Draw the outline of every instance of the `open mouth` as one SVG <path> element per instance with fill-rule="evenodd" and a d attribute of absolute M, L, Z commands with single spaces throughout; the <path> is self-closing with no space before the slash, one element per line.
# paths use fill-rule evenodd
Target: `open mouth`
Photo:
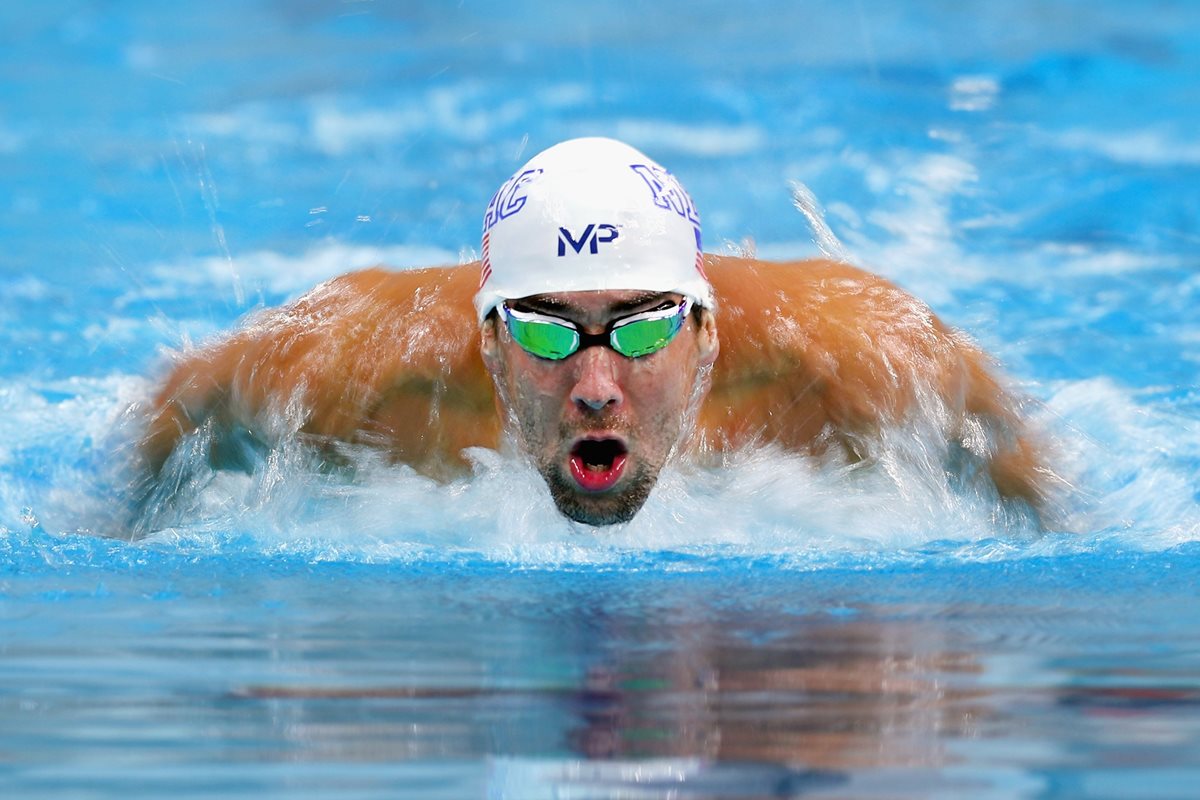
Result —
<path fill-rule="evenodd" d="M 626 463 L 627 449 L 622 441 L 614 438 L 581 439 L 571 451 L 569 462 L 572 476 L 581 488 L 590 492 L 600 492 L 611 488 L 621 477 Z"/>

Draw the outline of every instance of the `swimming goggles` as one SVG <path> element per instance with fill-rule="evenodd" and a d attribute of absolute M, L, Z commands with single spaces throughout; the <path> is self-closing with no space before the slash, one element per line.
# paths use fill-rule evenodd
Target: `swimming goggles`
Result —
<path fill-rule="evenodd" d="M 525 350 L 535 356 L 551 360 L 563 360 L 582 348 L 607 345 L 622 356 L 636 358 L 652 354 L 666 347 L 680 331 L 693 302 L 686 297 L 680 304 L 638 313 L 612 321 L 603 334 L 582 333 L 574 323 L 557 317 L 512 309 L 504 302 L 497 307 L 513 339 Z"/>

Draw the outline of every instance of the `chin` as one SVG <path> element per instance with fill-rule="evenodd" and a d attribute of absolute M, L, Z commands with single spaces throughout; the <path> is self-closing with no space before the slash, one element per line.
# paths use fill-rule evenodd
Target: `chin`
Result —
<path fill-rule="evenodd" d="M 571 478 L 562 476 L 556 469 L 547 474 L 543 473 L 553 500 L 560 513 L 574 521 L 594 526 L 605 526 L 629 522 L 643 507 L 656 481 L 656 476 L 632 475 L 624 488 L 600 494 L 587 493 L 580 490 Z"/>

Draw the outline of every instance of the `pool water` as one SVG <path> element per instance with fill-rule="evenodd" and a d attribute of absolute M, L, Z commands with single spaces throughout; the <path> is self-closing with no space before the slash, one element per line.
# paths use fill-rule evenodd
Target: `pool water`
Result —
<path fill-rule="evenodd" d="M 1200 774 L 1200 165 L 1200 6 L 1189 2 L 831 2 L 555 4 L 528 1 L 107 3 L 66 1 L 0 8 L 0 789 L 6 797 L 997 797 L 1192 798 Z M 147 537 L 133 538 L 131 451 L 137 411 L 176 353 L 351 267 L 453 263 L 473 258 L 485 199 L 528 156 L 557 140 L 589 133 L 623 138 L 670 167 L 689 188 L 705 220 L 706 249 L 791 259 L 833 250 L 902 284 L 997 356 L 1072 485 L 1050 530 L 903 457 L 906 431 L 897 432 L 896 462 L 852 470 L 767 450 L 735 454 L 723 470 L 673 467 L 632 524 L 596 532 L 563 522 L 530 468 L 502 453 L 473 451 L 474 475 L 444 486 L 362 454 L 354 478 L 317 471 L 302 448 L 282 447 L 250 474 L 201 472 Z M 815 226 L 791 202 L 797 184 L 813 193 Z"/>

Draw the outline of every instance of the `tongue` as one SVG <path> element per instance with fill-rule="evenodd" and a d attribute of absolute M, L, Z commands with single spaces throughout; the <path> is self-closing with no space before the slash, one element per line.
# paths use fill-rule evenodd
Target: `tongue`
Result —
<path fill-rule="evenodd" d="M 570 456 L 570 467 L 572 475 L 580 487 L 586 491 L 597 492 L 607 490 L 617 482 L 621 476 L 626 462 L 626 455 L 617 455 L 610 465 L 598 467 L 587 465 L 578 454 Z"/>

